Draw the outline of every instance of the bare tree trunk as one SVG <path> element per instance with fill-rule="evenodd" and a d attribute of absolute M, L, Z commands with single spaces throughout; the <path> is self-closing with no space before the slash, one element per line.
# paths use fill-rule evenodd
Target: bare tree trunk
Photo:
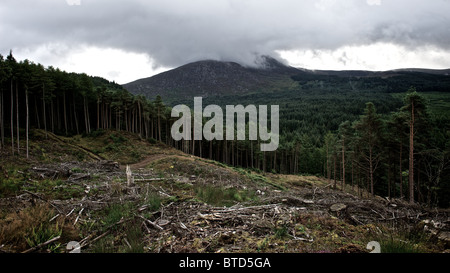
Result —
<path fill-rule="evenodd" d="M 0 131 L 1 140 L 0 144 L 1 143 L 0 147 L 3 149 L 4 145 L 4 113 L 3 94 L 3 90 L 0 90 L 0 127 L 1 133 Z"/>
<path fill-rule="evenodd" d="M 328 183 L 332 182 L 331 181 L 331 167 L 329 163 L 330 163 L 329 156 L 329 149 L 328 144 L 327 142 L 326 149 L 326 157 L 327 171 L 327 175 Z"/>
<path fill-rule="evenodd" d="M 342 183 L 341 190 L 344 191 L 345 183 L 345 141 L 343 138 L 342 149 Z"/>
<path fill-rule="evenodd" d="M 97 97 L 97 130 L 101 129 L 100 128 L 100 99 L 101 98 Z"/>
<path fill-rule="evenodd" d="M 54 106 L 53 99 L 51 99 L 51 114 L 50 112 L 51 116 L 51 129 L 52 133 L 56 132 L 54 130 Z"/>
<path fill-rule="evenodd" d="M 336 176 L 336 169 L 337 165 L 336 167 L 337 163 L 336 157 L 334 154 L 333 158 L 334 164 L 334 188 L 335 190 L 337 185 L 335 184 L 337 183 Z"/>
<path fill-rule="evenodd" d="M 410 134 L 409 165 L 409 201 L 410 203 L 414 203 L 414 102 L 412 102 L 411 107 L 411 113 L 410 130 Z"/>
<path fill-rule="evenodd" d="M 254 168 L 254 156 L 253 145 L 253 141 L 250 141 L 251 145 L 251 167 Z"/>
<path fill-rule="evenodd" d="M 161 125 L 160 114 L 160 110 L 158 107 L 158 140 L 160 141 L 162 140 L 161 135 Z"/>
<path fill-rule="evenodd" d="M 403 147 L 402 143 L 400 143 L 400 147 L 399 162 L 399 166 L 400 172 L 399 170 L 400 178 L 400 197 L 402 200 L 403 196 L 403 182 L 402 175 L 403 177 L 402 166 L 402 145 Z"/>
<path fill-rule="evenodd" d="M 373 168 L 372 156 L 372 151 L 370 148 L 369 153 L 369 166 L 370 182 L 370 192 L 373 197 L 374 193 L 374 189 L 373 184 L 374 184 L 373 177 L 373 171 L 374 173 Z"/>
<path fill-rule="evenodd" d="M 46 106 L 45 99 L 45 84 L 43 84 L 43 112 L 44 123 L 44 127 L 46 138 L 48 137 L 47 135 L 47 131 L 46 114 L 46 109 L 45 104 Z"/>
<path fill-rule="evenodd" d="M 73 100 L 73 105 L 74 115 L 75 123 L 77 134 L 78 136 L 79 134 L 79 127 L 78 120 L 76 112 L 75 101 L 75 97 Z"/>
<path fill-rule="evenodd" d="M 28 94 L 28 90 L 26 87 L 25 91 L 26 107 L 26 155 L 28 159 L 29 157 L 29 105 Z"/>
<path fill-rule="evenodd" d="M 65 134 L 68 135 L 68 125 L 67 120 L 66 103 L 66 95 L 64 91 L 63 94 L 63 104 L 64 118 L 65 130 Z"/>
<path fill-rule="evenodd" d="M 88 109 L 86 103 L 86 97 L 83 97 L 84 111 L 85 124 L 86 134 L 89 134 L 90 133 L 89 126 L 90 128 L 89 123 L 89 116 Z"/>
<path fill-rule="evenodd" d="M 352 159 L 351 174 L 351 187 L 354 192 L 354 162 Z"/>
<path fill-rule="evenodd" d="M 14 155 L 14 104 L 13 87 L 13 81 L 11 78 L 11 139 L 12 155 Z"/>
<path fill-rule="evenodd" d="M 213 159 L 212 150 L 212 140 L 210 140 L 209 143 L 209 159 L 213 160 L 211 159 Z"/>

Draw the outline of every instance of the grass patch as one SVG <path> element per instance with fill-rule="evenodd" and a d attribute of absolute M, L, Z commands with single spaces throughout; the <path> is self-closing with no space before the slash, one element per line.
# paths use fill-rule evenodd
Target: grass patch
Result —
<path fill-rule="evenodd" d="M 381 250 L 381 253 L 422 253 L 423 249 L 421 250 L 419 246 L 410 242 L 401 240 L 399 239 L 395 239 L 391 237 L 392 238 L 384 239 L 379 241 Z"/>
<path fill-rule="evenodd" d="M 209 185 L 199 185 L 194 187 L 194 191 L 198 199 L 202 200 L 202 201 L 211 205 L 218 206 L 231 206 L 238 202 L 242 202 L 251 201 L 255 199 L 256 197 L 255 193 L 247 190 L 239 190 L 235 188 L 227 188 L 217 187 Z"/>
<path fill-rule="evenodd" d="M 4 179 L 0 177 L 0 198 L 16 195 L 16 193 L 20 191 L 22 187 L 23 183 L 23 182 L 13 178 Z"/>
<path fill-rule="evenodd" d="M 22 188 L 29 191 L 37 193 L 43 193 L 47 199 L 52 199 L 65 200 L 73 198 L 77 198 L 82 196 L 85 194 L 83 185 L 71 184 L 62 180 L 58 179 L 54 180 L 50 179 L 45 179 L 40 181 L 31 181 L 26 184 Z"/>
<path fill-rule="evenodd" d="M 154 192 L 151 192 L 147 197 L 145 203 L 145 205 L 147 205 L 149 210 L 151 211 L 155 211 L 159 210 L 163 201 L 163 200 L 159 194 Z"/>
<path fill-rule="evenodd" d="M 67 242 L 73 240 L 79 240 L 79 232 L 73 225 L 73 220 L 67 221 L 65 217 L 58 217 L 54 220 L 50 221 L 56 214 L 54 210 L 47 204 L 41 204 L 34 206 L 28 207 L 18 212 L 14 212 L 3 215 L 0 219 L 0 245 L 11 246 L 15 251 L 20 252 L 45 242 L 57 236 L 61 236 L 60 240 L 46 246 L 41 250 L 48 252 L 60 252 L 60 242 Z"/>
<path fill-rule="evenodd" d="M 25 237 L 27 243 L 28 243 L 29 247 L 34 247 L 46 242 L 51 239 L 61 235 L 62 234 L 62 230 L 57 224 L 53 226 L 45 225 L 42 222 L 37 228 L 33 227 L 30 233 L 27 237 Z M 57 242 L 44 246 L 46 247 L 44 248 L 50 252 L 56 252 L 60 248 L 61 244 Z"/>

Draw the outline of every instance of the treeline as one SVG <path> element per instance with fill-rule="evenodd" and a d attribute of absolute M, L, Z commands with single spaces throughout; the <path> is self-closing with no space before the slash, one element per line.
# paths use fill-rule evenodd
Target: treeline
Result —
<path fill-rule="evenodd" d="M 286 102 L 281 99 L 283 94 L 272 93 L 287 105 L 280 105 L 280 144 L 278 150 L 271 152 L 260 152 L 258 141 L 174 141 L 170 133 L 172 125 L 178 118 L 171 118 L 171 108 L 165 105 L 159 95 L 152 101 L 142 96 L 133 96 L 121 86 L 98 77 L 92 77 L 85 74 L 70 73 L 51 67 L 46 68 L 27 60 L 17 62 L 11 53 L 5 58 L 0 55 L 0 149 L 28 157 L 28 133 L 30 128 L 38 128 L 62 135 L 94 134 L 98 130 L 123 130 L 135 133 L 152 142 L 157 140 L 190 154 L 219 161 L 230 165 L 268 172 L 288 174 L 312 174 L 324 176 L 334 184 L 357 190 L 364 189 L 371 194 L 393 197 L 399 197 L 433 206 L 450 206 L 450 173 L 449 169 L 450 147 L 450 123 L 447 117 L 434 117 L 428 110 L 424 99 L 413 89 L 406 93 L 404 103 L 399 105 L 391 97 L 364 105 L 360 103 L 361 99 L 352 101 L 358 93 L 343 99 L 341 94 L 318 94 L 329 101 L 320 105 L 317 94 L 311 95 L 312 99 L 304 101 L 304 95 Z M 329 116 L 320 115 L 330 110 Z M 374 94 L 374 100 L 381 96 Z M 395 107 L 396 111 L 388 112 Z M 325 109 L 325 104 L 331 107 Z M 359 115 L 364 107 L 364 113 Z"/>
<path fill-rule="evenodd" d="M 99 77 L 92 77 L 85 74 L 70 73 L 51 67 L 46 68 L 40 64 L 36 64 L 27 60 L 17 62 L 11 53 L 5 58 L 0 54 L 0 148 L 7 149 L 6 137 L 12 154 L 21 153 L 21 147 L 25 147 L 28 156 L 28 145 L 21 146 L 28 138 L 28 132 L 30 128 L 37 128 L 63 135 L 90 134 L 93 130 L 108 129 L 124 130 L 140 134 L 144 138 L 151 138 L 162 140 L 163 117 L 170 115 L 170 109 L 165 108 L 160 97 L 151 102 L 142 96 L 134 96 L 127 91 L 122 86 Z"/>
<path fill-rule="evenodd" d="M 414 86 L 423 92 L 450 92 L 450 79 L 449 75 L 431 74 L 419 72 L 401 71 L 374 72 L 352 71 L 346 72 L 336 72 L 336 75 L 331 74 L 325 75 L 305 72 L 301 72 L 291 77 L 294 81 L 296 81 L 304 88 L 313 88 L 315 84 L 320 83 L 330 87 L 330 86 L 337 87 L 347 86 L 349 88 L 356 88 L 359 90 L 378 90 L 384 92 L 399 92 L 399 90 L 407 90 L 410 86 Z"/>

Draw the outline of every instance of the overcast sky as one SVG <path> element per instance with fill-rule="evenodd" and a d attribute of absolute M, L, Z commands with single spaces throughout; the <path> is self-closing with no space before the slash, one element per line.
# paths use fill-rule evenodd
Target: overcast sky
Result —
<path fill-rule="evenodd" d="M 450 0 L 162 0 L 0 0 L 0 54 L 7 55 L 11 48 L 17 60 L 29 59 L 47 66 L 53 65 L 67 71 L 82 72 L 125 83 L 194 61 L 208 59 L 235 61 L 252 66 L 257 55 L 269 55 L 279 58 L 292 66 L 313 69 L 349 69 L 382 70 L 413 67 L 442 69 L 450 67 Z"/>

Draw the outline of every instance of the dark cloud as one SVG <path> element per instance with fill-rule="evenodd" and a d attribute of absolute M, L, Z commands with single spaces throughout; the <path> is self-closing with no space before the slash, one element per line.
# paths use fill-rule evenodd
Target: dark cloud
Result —
<path fill-rule="evenodd" d="M 450 0 L 381 0 L 381 5 L 370 5 L 364 0 L 337 1 L 333 0 L 300 1 L 296 0 L 225 0 L 155 1 L 133 0 L 123 1 L 101 0 L 81 0 L 81 5 L 75 6 L 68 5 L 65 0 L 3 0 L 0 9 L 0 52 L 7 52 L 12 48 L 33 48 L 45 44 L 62 45 L 57 54 L 63 54 L 81 45 L 91 45 L 114 48 L 140 53 L 147 53 L 158 64 L 165 66 L 175 66 L 201 59 L 212 59 L 242 61 L 250 65 L 258 54 L 276 55 L 274 50 L 305 49 L 335 49 L 345 45 L 357 45 L 378 42 L 387 42 L 413 48 L 429 44 L 450 51 Z"/>

